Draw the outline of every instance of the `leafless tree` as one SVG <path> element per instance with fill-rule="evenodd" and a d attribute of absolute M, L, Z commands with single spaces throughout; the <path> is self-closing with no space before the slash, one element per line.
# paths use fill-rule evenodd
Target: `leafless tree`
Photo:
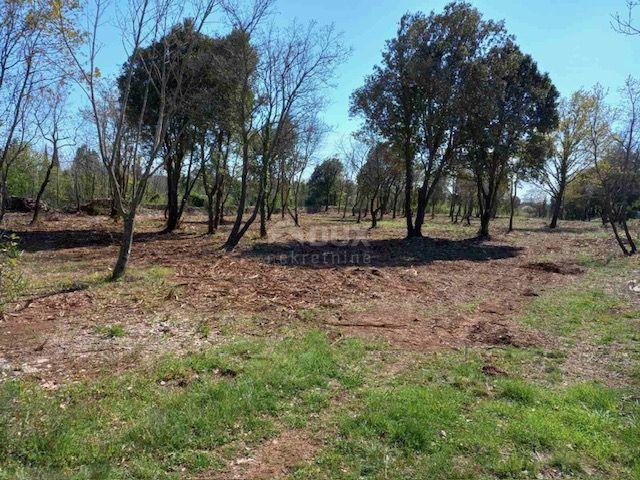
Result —
<path fill-rule="evenodd" d="M 38 129 L 42 137 L 51 147 L 52 154 L 49 161 L 48 150 L 45 146 L 45 158 L 48 163 L 45 175 L 38 191 L 35 201 L 33 216 L 31 222 L 32 225 L 38 222 L 41 206 L 41 200 L 49 183 L 53 168 L 60 168 L 60 154 L 61 150 L 74 144 L 71 134 L 68 131 L 69 122 L 69 117 L 66 110 L 66 103 L 68 95 L 68 91 L 63 81 L 59 81 L 53 88 L 46 88 L 40 92 L 46 96 L 46 110 L 43 118 L 37 118 Z"/>
<path fill-rule="evenodd" d="M 613 15 L 613 18 L 611 23 L 614 30 L 620 33 L 628 35 L 636 35 L 640 34 L 640 29 L 637 25 L 633 15 L 634 9 L 638 6 L 639 2 L 636 0 L 627 0 L 626 5 L 626 10 L 623 14 L 618 12 Z"/>
<path fill-rule="evenodd" d="M 637 134 L 638 110 L 640 106 L 640 90 L 636 81 L 628 79 L 624 90 L 625 98 L 625 109 L 617 112 L 606 104 L 606 93 L 602 87 L 596 86 L 593 90 L 589 107 L 588 128 L 589 159 L 595 171 L 602 194 L 603 220 L 610 224 L 616 240 L 624 255 L 634 255 L 637 249 L 627 223 L 628 209 L 633 200 L 638 198 L 638 189 L 639 147 Z M 618 119 L 621 123 L 621 132 L 616 134 L 613 127 Z M 616 119 L 616 115 L 625 115 Z"/>
<path fill-rule="evenodd" d="M 126 118 L 127 104 L 130 98 L 133 69 L 129 68 L 124 78 L 117 110 L 117 119 L 113 125 L 113 136 L 109 137 L 100 106 L 101 75 L 96 63 L 97 54 L 101 47 L 98 38 L 98 32 L 107 4 L 105 0 L 97 0 L 87 9 L 91 19 L 86 58 L 73 51 L 70 47 L 71 40 L 60 20 L 58 32 L 67 47 L 79 77 L 79 84 L 89 100 L 97 136 L 98 150 L 101 160 L 108 172 L 116 207 L 123 221 L 122 237 L 118 257 L 111 276 L 113 280 L 120 279 L 125 273 L 131 251 L 137 211 L 144 196 L 148 181 L 163 164 L 159 159 L 161 153 L 176 146 L 164 143 L 166 129 L 180 101 L 184 64 L 169 54 L 163 61 L 145 63 L 147 79 L 140 121 L 133 125 Z M 122 37 L 130 60 L 136 59 L 144 43 L 164 40 L 172 26 L 180 20 L 187 9 L 197 29 L 201 29 L 212 11 L 215 2 L 211 0 L 198 1 L 189 5 L 182 5 L 172 0 L 130 0 L 121 19 Z M 153 138 L 149 141 L 142 142 L 142 120 L 146 107 L 146 98 L 152 88 L 159 99 L 156 125 Z M 132 176 L 128 188 L 124 188 L 120 170 L 127 167 Z M 176 83 L 169 89 L 169 79 Z"/>
<path fill-rule="evenodd" d="M 47 80 L 47 48 L 52 45 L 47 26 L 50 10 L 44 2 L 33 2 L 11 1 L 0 3 L 0 221 L 4 215 L 7 195 L 6 182 L 9 166 L 24 150 L 35 133 L 33 115 L 39 98 L 35 93 L 41 84 Z M 60 14 L 64 15 L 64 10 L 60 9 Z"/>
<path fill-rule="evenodd" d="M 374 139 L 365 139 L 361 133 L 360 135 L 352 135 L 347 139 L 342 141 L 340 147 L 341 156 L 343 157 L 345 168 L 345 181 L 349 181 L 355 184 L 354 200 L 352 204 L 352 215 L 355 215 L 355 211 L 358 210 L 358 223 L 360 220 L 363 202 L 363 197 L 359 183 L 355 181 L 358 174 L 361 170 L 367 160 L 368 154 Z M 343 219 L 346 215 L 346 210 L 347 206 L 345 201 L 343 213 Z"/>
<path fill-rule="evenodd" d="M 283 31 L 272 28 L 261 34 L 256 29 L 269 10 L 271 2 L 267 0 L 257 0 L 247 14 L 240 13 L 237 8 L 226 5 L 235 29 L 245 34 L 247 55 L 241 55 L 239 78 L 244 78 L 242 92 L 238 99 L 238 120 L 243 166 L 240 195 L 235 222 L 225 244 L 227 251 L 234 248 L 260 213 L 261 221 L 261 235 L 266 236 L 267 182 L 270 168 L 276 151 L 291 124 L 295 124 L 299 116 L 305 114 L 310 105 L 317 105 L 318 91 L 327 86 L 337 64 L 345 57 L 346 51 L 333 27 L 320 27 L 314 21 L 305 28 L 295 24 Z M 246 206 L 249 177 L 249 164 L 252 157 L 259 162 L 258 183 L 256 205 L 248 219 L 243 224 L 243 217 Z M 250 144 L 255 141 L 258 145 L 252 149 Z"/>
<path fill-rule="evenodd" d="M 561 212 L 565 192 L 568 187 L 588 165 L 586 157 L 586 145 L 588 121 L 587 109 L 588 93 L 581 91 L 577 91 L 570 98 L 562 100 L 559 107 L 559 127 L 549 136 L 551 141 L 548 158 L 536 183 L 551 196 L 553 204 L 552 216 L 549 227 L 555 229 Z"/>
<path fill-rule="evenodd" d="M 298 129 L 297 141 L 295 147 L 294 154 L 290 168 L 287 174 L 290 187 L 290 194 L 292 198 L 293 211 L 289 207 L 287 202 L 285 207 L 293 220 L 296 226 L 300 226 L 299 218 L 300 190 L 303 183 L 302 177 L 310 164 L 320 144 L 322 138 L 326 130 L 326 126 L 319 121 L 316 116 L 312 114 L 302 120 Z"/>

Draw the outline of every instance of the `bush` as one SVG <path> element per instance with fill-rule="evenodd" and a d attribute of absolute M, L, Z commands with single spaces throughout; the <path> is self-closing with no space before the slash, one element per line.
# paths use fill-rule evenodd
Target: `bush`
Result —
<path fill-rule="evenodd" d="M 18 265 L 23 252 L 19 248 L 19 239 L 15 234 L 9 235 L 0 235 L 0 315 L 3 315 L 6 304 L 16 299 L 24 288 L 25 282 L 18 268 Z"/>
<path fill-rule="evenodd" d="M 199 208 L 203 208 L 205 205 L 205 198 L 201 196 L 197 195 L 191 195 L 190 198 L 190 202 L 193 207 Z"/>

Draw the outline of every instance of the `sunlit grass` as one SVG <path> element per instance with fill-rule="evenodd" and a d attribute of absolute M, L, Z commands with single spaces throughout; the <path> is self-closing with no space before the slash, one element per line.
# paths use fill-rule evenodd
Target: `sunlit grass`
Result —
<path fill-rule="evenodd" d="M 305 417 L 322 405 L 316 397 L 330 388 L 331 379 L 349 388 L 360 384 L 360 373 L 353 366 L 362 351 L 357 343 L 346 341 L 331 347 L 323 335 L 312 333 L 299 340 L 284 340 L 274 345 L 242 341 L 181 359 L 169 358 L 159 362 L 153 370 L 63 388 L 52 393 L 24 381 L 6 382 L 0 388 L 0 478 L 180 478 L 183 473 L 221 466 L 221 447 L 237 440 L 256 441 L 274 434 L 277 430 L 277 417 L 284 415 Z M 295 412 L 290 406 L 295 398 Z"/>

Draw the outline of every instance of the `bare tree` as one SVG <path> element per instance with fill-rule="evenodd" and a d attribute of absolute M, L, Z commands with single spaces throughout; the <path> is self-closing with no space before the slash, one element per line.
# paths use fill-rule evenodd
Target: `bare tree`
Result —
<path fill-rule="evenodd" d="M 401 177 L 402 169 L 401 160 L 390 144 L 386 143 L 376 143 L 369 150 L 366 161 L 358 173 L 357 180 L 362 197 L 367 199 L 369 210 L 371 214 L 371 228 L 376 228 L 378 220 L 383 214 L 386 203 L 387 195 L 394 183 L 399 182 Z"/>
<path fill-rule="evenodd" d="M 285 207 L 293 220 L 296 226 L 300 226 L 299 218 L 300 190 L 303 183 L 302 177 L 310 164 L 320 144 L 321 139 L 326 131 L 326 126 L 321 123 L 315 115 L 310 115 L 302 120 L 298 128 L 297 140 L 291 165 L 288 171 L 288 183 L 290 186 L 288 195 L 292 195 L 293 212 L 286 202 Z"/>
<path fill-rule="evenodd" d="M 152 88 L 159 100 L 154 135 L 149 141 L 142 141 L 142 119 L 146 111 L 146 100 L 143 101 L 139 121 L 133 125 L 127 121 L 127 106 L 132 94 L 131 87 L 134 70 L 126 67 L 117 110 L 117 118 L 113 126 L 113 136 L 109 136 L 100 107 L 99 92 L 101 76 L 96 63 L 97 54 L 101 46 L 98 39 L 98 30 L 101 24 L 106 4 L 104 0 L 95 0 L 89 12 L 91 20 L 86 60 L 70 47 L 71 39 L 63 27 L 61 18 L 58 23 L 58 33 L 67 47 L 79 75 L 79 84 L 89 100 L 98 141 L 98 150 L 101 160 L 108 172 L 116 207 L 123 220 L 123 229 L 118 257 L 111 276 L 113 280 L 120 279 L 125 273 L 132 247 L 137 210 L 143 199 L 148 181 L 163 164 L 158 160 L 162 150 L 175 148 L 175 144 L 168 145 L 164 142 L 166 129 L 179 104 L 183 86 L 184 64 L 174 55 L 167 55 L 160 61 L 146 61 L 145 66 L 146 79 L 144 96 L 145 100 Z M 168 0 L 130 0 L 121 24 L 123 40 L 128 51 L 129 62 L 145 58 L 139 56 L 144 43 L 167 39 L 167 34 L 181 16 L 187 6 Z M 200 30 L 213 9 L 214 1 L 204 0 L 188 6 L 196 29 Z M 128 189 L 122 183 L 121 168 L 128 168 L 132 176 Z M 173 83 L 169 89 L 170 79 Z"/>
<path fill-rule="evenodd" d="M 591 164 L 595 171 L 601 191 L 603 212 L 603 220 L 610 224 L 616 240 L 624 255 L 634 255 L 637 251 L 636 243 L 630 232 L 627 221 L 630 207 L 640 196 L 640 140 L 638 136 L 638 122 L 640 118 L 640 86 L 636 80 L 628 77 L 623 90 L 624 105 L 617 112 L 605 104 L 606 93 L 600 86 L 596 86 L 593 91 L 589 109 L 589 128 L 588 132 L 589 152 Z M 615 132 L 614 127 L 617 122 L 620 126 L 619 132 Z"/>
<path fill-rule="evenodd" d="M 622 14 L 618 12 L 614 14 L 611 24 L 614 30 L 625 35 L 640 35 L 640 29 L 636 23 L 633 15 L 634 9 L 638 6 L 639 2 L 635 0 L 627 0 L 626 5 L 626 11 Z"/>
<path fill-rule="evenodd" d="M 573 94 L 569 100 L 565 99 L 560 102 L 559 109 L 559 126 L 550 136 L 550 145 L 548 158 L 536 183 L 552 197 L 552 216 L 549 227 L 555 229 L 562 209 L 565 191 L 568 187 L 588 165 L 586 158 L 586 145 L 588 121 L 587 109 L 588 93 L 579 90 Z"/>
<path fill-rule="evenodd" d="M 62 80 L 55 85 L 54 89 L 46 89 L 41 92 L 47 96 L 47 111 L 44 118 L 38 120 L 38 128 L 42 136 L 51 147 L 52 151 L 51 160 L 49 160 L 48 151 L 45 147 L 45 158 L 48 163 L 45 175 L 38 191 L 35 201 L 33 216 L 31 222 L 32 225 L 38 222 L 41 206 L 41 199 L 45 192 L 51 177 L 52 169 L 60 167 L 60 154 L 61 150 L 73 144 L 71 136 L 66 130 L 68 119 L 66 112 L 66 104 L 68 92 Z"/>
<path fill-rule="evenodd" d="M 34 111 L 39 99 L 35 94 L 40 85 L 47 80 L 47 48 L 51 46 L 49 33 L 47 29 L 48 21 L 51 10 L 45 2 L 12 2 L 0 3 L 0 221 L 4 215 L 7 195 L 6 182 L 8 171 L 11 164 L 24 150 L 35 133 L 33 118 Z M 62 17 L 65 10 L 60 8 L 59 13 Z"/>
<path fill-rule="evenodd" d="M 266 220 L 267 184 L 270 166 L 274 160 L 274 155 L 290 125 L 312 105 L 317 105 L 317 93 L 327 85 L 336 66 L 345 56 L 346 52 L 332 26 L 324 28 L 312 22 L 305 29 L 295 24 L 284 32 L 271 28 L 261 36 L 256 30 L 272 4 L 267 0 L 257 0 L 247 14 L 241 12 L 235 7 L 226 5 L 235 29 L 243 33 L 246 43 L 246 53 L 240 53 L 238 77 L 242 79 L 241 93 L 238 97 L 237 123 L 240 127 L 240 140 L 243 164 L 240 195 L 235 222 L 225 244 L 227 251 L 234 248 L 260 213 L 261 219 L 261 235 L 266 236 Z M 249 165 L 252 157 L 259 162 L 258 183 L 255 209 L 244 223 L 243 217 L 246 206 L 249 177 Z M 251 149 L 253 141 L 258 144 Z"/>

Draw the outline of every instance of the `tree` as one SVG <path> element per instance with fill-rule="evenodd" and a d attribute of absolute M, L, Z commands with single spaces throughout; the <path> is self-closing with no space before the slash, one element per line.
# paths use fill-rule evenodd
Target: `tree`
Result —
<path fill-rule="evenodd" d="M 128 70 L 132 69 L 131 96 L 127 110 L 128 121 L 134 123 L 142 117 L 143 131 L 148 139 L 154 139 L 161 102 L 157 89 L 146 90 L 148 64 L 159 64 L 163 58 L 168 58 L 175 65 L 169 75 L 167 93 L 179 99 L 164 134 L 163 158 L 167 181 L 167 217 L 164 232 L 169 233 L 177 228 L 192 190 L 202 171 L 202 160 L 199 142 L 208 136 L 207 129 L 217 130 L 210 135 L 222 135 L 223 139 L 230 134 L 229 105 L 237 90 L 237 79 L 230 75 L 230 62 L 233 56 L 234 43 L 230 37 L 212 38 L 202 33 L 192 19 L 188 19 L 172 29 L 169 33 L 133 55 L 128 61 L 119 79 L 120 93 L 127 87 Z M 210 143 L 217 143 L 221 138 L 213 138 Z M 146 115 L 141 116 L 142 109 Z"/>
<path fill-rule="evenodd" d="M 328 211 L 330 205 L 337 196 L 337 192 L 343 175 L 343 166 L 340 160 L 336 158 L 330 158 L 319 164 L 314 170 L 309 180 L 309 193 L 306 202 L 307 206 L 316 211 L 323 207 L 325 211 Z"/>
<path fill-rule="evenodd" d="M 118 257 L 111 276 L 113 280 L 120 279 L 124 274 L 129 260 L 134 233 L 137 210 L 144 197 L 149 180 L 162 165 L 158 160 L 161 154 L 170 155 L 177 146 L 177 138 L 167 146 L 165 135 L 181 103 L 182 83 L 184 76 L 184 64 L 173 56 L 151 61 L 144 70 L 144 92 L 142 105 L 145 105 L 136 121 L 132 122 L 127 117 L 128 103 L 133 98 L 132 87 L 136 70 L 125 66 L 126 76 L 120 80 L 121 88 L 114 122 L 107 124 L 101 110 L 99 95 L 101 74 L 95 63 L 98 49 L 97 30 L 101 24 L 104 6 L 103 0 L 95 0 L 91 14 L 92 20 L 88 43 L 86 61 L 70 47 L 71 39 L 64 27 L 63 20 L 58 17 L 58 31 L 72 59 L 79 78 L 78 83 L 88 97 L 98 141 L 98 151 L 102 162 L 108 173 L 116 207 L 123 221 L 122 237 Z M 174 25 L 172 14 L 183 11 L 170 2 L 153 4 L 148 0 L 130 0 L 126 14 L 128 18 L 121 24 L 130 29 L 123 31 L 123 39 L 133 55 L 129 57 L 129 64 L 135 63 L 143 51 L 143 41 L 149 40 L 151 45 L 159 39 L 169 40 L 170 25 Z M 153 138 L 143 138 L 143 128 L 146 115 L 146 100 L 152 90 L 157 97 L 156 122 Z M 207 1 L 195 3 L 190 10 L 193 24 L 200 30 L 212 11 L 213 1 Z M 123 184 L 122 169 L 127 169 L 132 175 L 129 187 Z"/>
<path fill-rule="evenodd" d="M 405 212 L 407 224 L 407 236 L 421 236 L 425 213 L 430 200 L 436 190 L 440 180 L 457 157 L 456 153 L 462 145 L 461 125 L 464 108 L 464 89 L 471 66 L 489 47 L 497 43 L 504 34 L 502 24 L 482 20 L 479 12 L 467 3 L 455 2 L 446 6 L 442 13 L 432 13 L 427 17 L 420 13 L 404 16 L 401 20 L 396 38 L 388 42 L 384 52 L 382 65 L 375 67 L 374 73 L 365 80 L 365 85 L 353 93 L 351 113 L 364 116 L 366 128 L 390 142 L 402 153 L 405 173 Z M 416 157 L 420 160 L 422 182 L 418 191 L 415 224 L 412 209 Z"/>
<path fill-rule="evenodd" d="M 498 42 L 505 33 L 501 24 L 483 20 L 479 12 L 466 3 L 450 3 L 441 14 L 433 14 L 417 22 L 415 35 L 417 39 L 416 61 L 418 87 L 421 93 L 420 103 L 421 135 L 422 146 L 419 156 L 422 169 L 422 184 L 418 191 L 414 236 L 421 236 L 425 214 L 431 198 L 436 192 L 442 178 L 452 166 L 455 161 L 463 139 L 461 128 L 464 109 L 464 90 L 473 62 L 480 58 L 487 49 Z"/>
<path fill-rule="evenodd" d="M 350 187 L 355 190 L 354 200 L 352 204 L 352 215 L 354 215 L 357 208 L 358 214 L 357 222 L 360 222 L 362 206 L 364 196 L 362 195 L 361 186 L 357 181 L 357 176 L 365 163 L 369 154 L 371 139 L 367 138 L 360 134 L 352 134 L 346 141 L 342 141 L 340 146 L 341 150 L 341 154 L 344 159 L 345 177 L 345 182 L 349 182 Z M 346 198 L 343 213 L 343 218 L 346 217 L 347 202 Z"/>
<path fill-rule="evenodd" d="M 523 141 L 516 153 L 508 162 L 509 202 L 509 221 L 508 232 L 512 232 L 514 228 L 514 217 L 518 199 L 517 195 L 519 182 L 524 181 L 531 181 L 535 178 L 539 177 L 544 168 L 545 160 L 548 156 L 549 144 L 548 137 L 541 134 L 535 134 Z"/>
<path fill-rule="evenodd" d="M 38 127 L 44 139 L 51 145 L 52 153 L 50 162 L 45 148 L 45 158 L 48 162 L 48 166 L 43 180 L 38 191 L 35 202 L 31 225 L 37 223 L 40 211 L 42 198 L 49 183 L 53 169 L 60 167 L 60 151 L 73 143 L 66 143 L 71 138 L 65 131 L 65 123 L 68 119 L 65 110 L 65 103 L 67 99 L 67 92 L 65 87 L 64 80 L 55 85 L 55 89 L 47 89 L 46 92 L 48 104 L 48 110 L 44 119 L 38 121 Z"/>
<path fill-rule="evenodd" d="M 315 153 L 326 130 L 326 128 L 318 119 L 315 115 L 312 114 L 302 120 L 298 127 L 297 140 L 291 163 L 287 171 L 288 176 L 287 183 L 289 186 L 288 191 L 288 195 L 292 195 L 292 199 L 293 211 L 289 208 L 288 203 L 284 203 L 283 208 L 286 208 L 293 220 L 296 226 L 300 226 L 298 209 L 300 202 L 301 189 L 303 185 L 302 177 Z"/>
<path fill-rule="evenodd" d="M 469 167 L 474 173 L 477 186 L 480 223 L 479 236 L 489 237 L 489 224 L 497 208 L 500 188 L 507 180 L 510 169 L 510 161 L 521 152 L 522 147 L 539 135 L 543 135 L 553 130 L 557 124 L 556 106 L 558 93 L 548 76 L 539 72 L 536 64 L 530 56 L 523 54 L 511 39 L 506 39 L 502 46 L 493 46 L 489 52 L 475 63 L 466 87 L 467 109 L 465 124 L 467 139 L 466 149 Z"/>
<path fill-rule="evenodd" d="M 357 177 L 357 181 L 362 197 L 368 199 L 369 211 L 371 214 L 371 228 L 375 228 L 379 218 L 384 212 L 392 187 L 400 178 L 400 174 L 402 170 L 400 162 L 396 153 L 390 145 L 386 143 L 377 143 L 370 148 L 366 161 L 360 170 Z"/>
<path fill-rule="evenodd" d="M 191 110 L 194 145 L 190 148 L 198 150 L 201 164 L 202 182 L 207 200 L 208 222 L 208 233 L 213 234 L 222 221 L 224 200 L 229 193 L 230 181 L 232 176 L 229 170 L 229 159 L 236 145 L 237 125 L 234 120 L 233 108 L 240 92 L 240 81 L 234 74 L 236 70 L 235 60 L 241 57 L 244 44 L 239 38 L 239 32 L 233 31 L 221 38 L 207 38 L 206 43 L 191 60 L 200 77 L 204 77 L 199 86 L 190 93 L 193 98 L 195 108 Z"/>
<path fill-rule="evenodd" d="M 79 211 L 83 203 L 89 203 L 95 199 L 98 180 L 105 173 L 99 158 L 98 153 L 87 145 L 83 144 L 77 149 L 69 171 L 72 177 L 72 190 L 75 201 L 75 208 Z"/>
<path fill-rule="evenodd" d="M 65 49 L 61 49 L 52 24 L 57 21 L 68 37 L 68 47 L 75 50 L 82 35 L 69 20 L 77 8 L 77 2 L 64 0 L 54 2 L 35 0 L 37 1 L 6 1 L 0 3 L 0 117 L 2 121 L 0 125 L 0 221 L 4 215 L 7 193 L 6 185 L 8 172 L 11 164 L 22 152 L 36 134 L 35 114 L 42 99 L 40 90 L 47 84 L 56 80 L 60 73 L 57 67 L 64 61 L 60 58 Z"/>
<path fill-rule="evenodd" d="M 552 216 L 549 227 L 556 228 L 563 204 L 565 191 L 568 187 L 578 176 L 587 165 L 586 156 L 586 147 L 588 120 L 587 105 L 589 101 L 588 94 L 582 91 L 577 91 L 568 99 L 561 100 L 559 108 L 559 126 L 550 136 L 550 146 L 548 158 L 540 175 L 535 181 L 552 197 Z"/>
<path fill-rule="evenodd" d="M 269 188 L 269 173 L 279 153 L 287 143 L 286 138 L 292 132 L 291 125 L 295 125 L 299 117 L 306 115 L 308 111 L 316 111 L 320 108 L 319 93 L 328 86 L 336 67 L 345 57 L 347 53 L 338 35 L 332 26 L 322 27 L 312 21 L 305 27 L 294 24 L 286 30 L 269 29 L 260 39 L 259 60 L 251 76 L 252 82 L 246 86 L 254 95 L 253 109 L 240 108 L 239 122 L 242 131 L 243 165 L 242 191 L 235 222 L 225 244 L 227 250 L 233 249 L 260 213 L 260 236 L 266 236 L 267 207 Z M 249 157 L 249 143 L 255 140 L 258 147 L 254 155 L 259 168 L 256 207 L 243 226 L 242 221 L 245 206 L 248 177 Z M 230 8 L 237 29 L 252 34 L 244 25 L 255 25 L 253 19 L 255 10 L 244 21 L 235 8 Z M 270 3 L 263 1 L 255 4 L 265 3 L 267 9 Z"/>
<path fill-rule="evenodd" d="M 469 226 L 470 224 L 470 219 L 473 212 L 477 190 L 475 180 L 472 173 L 466 168 L 458 167 L 453 174 L 451 193 L 451 202 L 449 215 L 453 223 L 458 223 L 459 220 L 464 219 Z"/>
<path fill-rule="evenodd" d="M 629 76 L 623 89 L 623 104 L 618 113 L 605 104 L 605 91 L 597 85 L 593 90 L 588 113 L 588 131 L 589 157 L 601 190 L 602 204 L 605 219 L 611 226 L 616 240 L 624 255 L 632 255 L 637 253 L 636 242 L 631 234 L 627 223 L 630 210 L 640 197 L 640 142 L 638 136 L 638 125 L 640 109 L 640 83 Z M 613 129 L 617 119 L 620 126 L 618 133 Z M 616 119 L 616 112 L 621 116 Z M 621 236 L 620 229 L 624 232 Z"/>
<path fill-rule="evenodd" d="M 622 14 L 618 12 L 613 15 L 612 27 L 616 32 L 631 36 L 635 36 L 640 34 L 640 30 L 633 17 L 633 11 L 638 5 L 638 0 L 626 0 L 626 12 Z"/>
<path fill-rule="evenodd" d="M 412 208 L 415 168 L 414 163 L 419 143 L 420 117 L 421 112 L 419 104 L 420 94 L 417 84 L 415 61 L 415 45 L 411 36 L 411 25 L 419 16 L 405 14 L 400 21 L 395 39 L 387 41 L 381 65 L 374 67 L 374 72 L 365 79 L 365 84 L 352 94 L 350 111 L 352 115 L 359 115 L 365 118 L 366 128 L 391 142 L 401 152 L 404 165 L 405 198 L 404 203 L 408 237 L 415 236 Z"/>

